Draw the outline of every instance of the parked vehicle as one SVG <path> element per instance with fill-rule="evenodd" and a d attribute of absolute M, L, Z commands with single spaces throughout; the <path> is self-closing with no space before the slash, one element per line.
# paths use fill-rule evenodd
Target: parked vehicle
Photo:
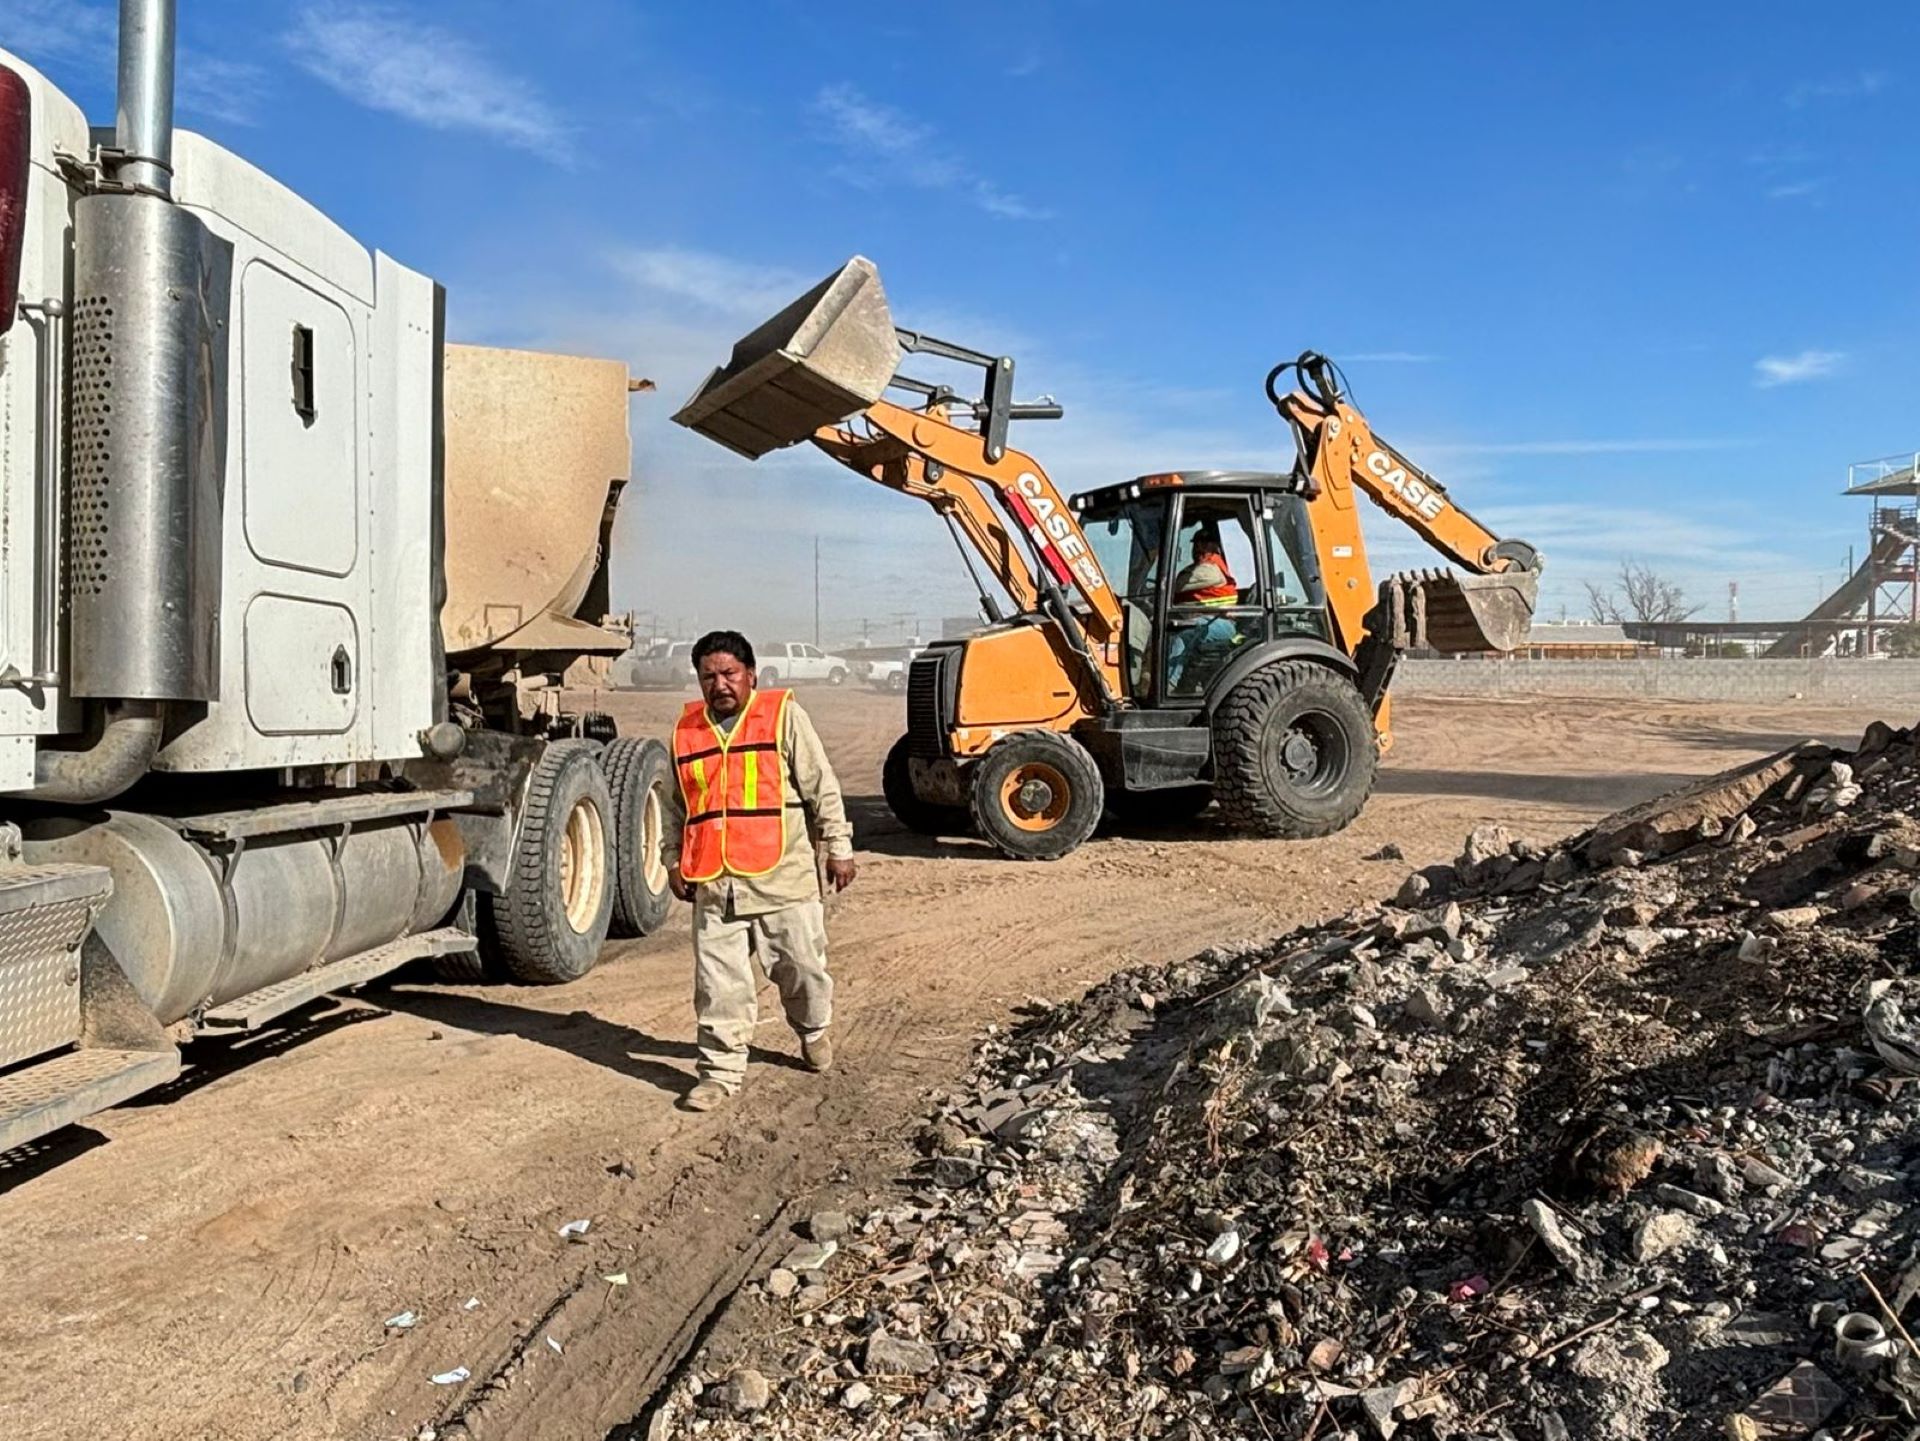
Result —
<path fill-rule="evenodd" d="M 892 693 L 903 693 L 906 688 L 911 661 L 925 649 L 923 645 L 915 644 L 907 647 L 884 647 L 860 652 L 854 659 L 855 674 L 867 685 L 875 689 Z"/>
<path fill-rule="evenodd" d="M 762 685 L 822 682 L 832 685 L 842 685 L 855 672 L 846 657 L 827 653 L 810 644 L 774 642 L 757 648 L 758 680 Z"/>
<path fill-rule="evenodd" d="M 610 681 L 615 687 L 689 689 L 694 685 L 694 672 L 691 657 L 694 641 L 657 640 L 646 646 L 637 645 L 613 665 Z"/>

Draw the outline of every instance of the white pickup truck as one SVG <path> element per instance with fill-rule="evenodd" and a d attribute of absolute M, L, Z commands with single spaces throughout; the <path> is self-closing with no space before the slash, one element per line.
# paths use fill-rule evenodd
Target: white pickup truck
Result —
<path fill-rule="evenodd" d="M 836 686 L 844 684 L 852 673 L 852 667 L 843 656 L 826 653 L 811 644 L 775 642 L 757 648 L 757 680 L 762 685 L 822 682 Z"/>

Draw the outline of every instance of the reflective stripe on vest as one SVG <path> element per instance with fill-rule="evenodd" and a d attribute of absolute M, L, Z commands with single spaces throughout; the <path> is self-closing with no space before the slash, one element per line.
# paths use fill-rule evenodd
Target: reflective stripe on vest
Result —
<path fill-rule="evenodd" d="M 784 718 L 790 690 L 754 691 L 727 736 L 714 725 L 703 701 L 689 702 L 674 729 L 674 761 L 687 814 L 681 845 L 680 866 L 685 879 L 699 884 L 728 874 L 744 878 L 763 876 L 777 867 L 786 850 L 786 820 Z"/>

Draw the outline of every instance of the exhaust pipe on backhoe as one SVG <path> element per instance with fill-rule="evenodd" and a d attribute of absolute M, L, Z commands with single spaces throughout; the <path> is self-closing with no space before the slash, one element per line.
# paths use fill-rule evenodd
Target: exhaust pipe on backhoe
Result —
<path fill-rule="evenodd" d="M 737 343 L 727 364 L 714 370 L 673 419 L 750 460 L 808 439 L 819 429 L 843 421 L 881 398 L 901 361 L 902 351 L 875 265 L 864 257 L 857 256 Z"/>

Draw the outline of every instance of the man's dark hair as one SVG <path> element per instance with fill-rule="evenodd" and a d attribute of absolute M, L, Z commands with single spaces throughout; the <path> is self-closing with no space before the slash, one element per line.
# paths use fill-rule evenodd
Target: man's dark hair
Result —
<path fill-rule="evenodd" d="M 707 656 L 715 654 L 730 654 L 749 669 L 756 669 L 757 665 L 752 645 L 744 635 L 736 631 L 724 630 L 710 632 L 700 638 L 695 644 L 692 651 L 692 664 L 696 669 Z"/>

